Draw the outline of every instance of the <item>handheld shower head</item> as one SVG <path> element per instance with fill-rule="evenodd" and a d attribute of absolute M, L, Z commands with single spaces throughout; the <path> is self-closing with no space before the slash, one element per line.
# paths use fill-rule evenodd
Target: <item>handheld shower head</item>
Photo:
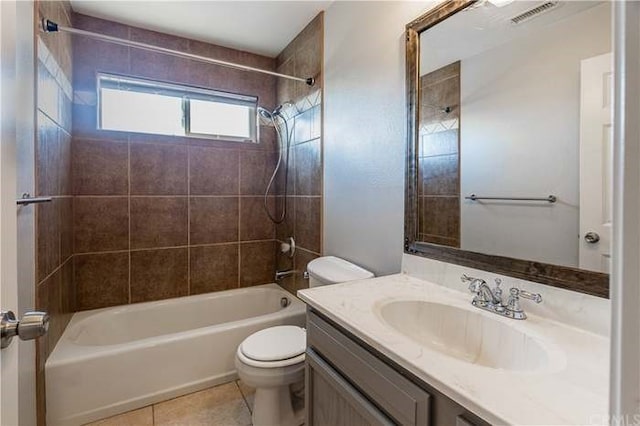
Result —
<path fill-rule="evenodd" d="M 257 108 L 258 115 L 263 119 L 270 120 L 274 128 L 277 136 L 278 148 L 278 159 L 274 170 L 265 190 L 263 206 L 270 220 L 276 224 L 282 223 L 285 219 L 287 210 L 287 185 L 288 179 L 291 137 L 292 126 L 290 127 L 288 122 L 289 118 L 287 113 L 282 111 L 284 106 L 293 106 L 292 102 L 286 102 L 276 107 L 273 111 L 269 111 L 262 107 Z M 282 208 L 277 218 L 271 212 L 267 202 L 269 193 L 280 168 L 284 162 L 284 194 Z"/>
<path fill-rule="evenodd" d="M 258 107 L 257 110 L 258 114 L 265 119 L 270 120 L 272 120 L 274 115 L 273 113 L 262 107 Z"/>
<path fill-rule="evenodd" d="M 282 109 L 286 106 L 294 105 L 288 101 L 282 104 L 277 106 L 272 112 L 263 107 L 258 107 L 257 110 L 258 114 L 263 118 L 269 120 L 274 120 L 278 117 L 285 119 L 287 118 L 282 115 Z"/>

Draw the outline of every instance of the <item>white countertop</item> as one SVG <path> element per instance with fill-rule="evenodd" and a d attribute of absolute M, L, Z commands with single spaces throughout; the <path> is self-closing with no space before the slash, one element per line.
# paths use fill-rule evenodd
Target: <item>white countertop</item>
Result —
<path fill-rule="evenodd" d="M 529 313 L 529 318 L 523 321 L 514 320 L 480 310 L 470 305 L 472 295 L 404 274 L 398 274 L 378 278 L 300 290 L 297 295 L 308 304 L 441 392 L 492 424 L 545 425 L 579 425 L 608 424 L 609 339 L 605 336 L 566 323 Z M 527 333 L 544 343 L 553 360 L 548 368 L 538 371 L 519 372 L 490 368 L 468 363 L 426 348 L 384 323 L 378 314 L 381 304 L 395 300 L 420 300 L 446 304 L 475 311 Z"/>

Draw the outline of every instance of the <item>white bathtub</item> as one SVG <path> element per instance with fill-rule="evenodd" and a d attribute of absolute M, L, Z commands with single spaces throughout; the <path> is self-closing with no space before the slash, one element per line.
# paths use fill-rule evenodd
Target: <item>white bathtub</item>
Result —
<path fill-rule="evenodd" d="M 271 326 L 285 324 L 304 325 L 305 304 L 275 284 L 254 287 L 76 313 L 45 364 L 46 381 L 47 422 L 49 426 L 81 424 L 233 380 L 237 377 L 234 365 L 235 351 L 243 339 L 255 331 Z M 282 309 L 281 300 L 284 296 L 289 299 L 290 305 Z"/>

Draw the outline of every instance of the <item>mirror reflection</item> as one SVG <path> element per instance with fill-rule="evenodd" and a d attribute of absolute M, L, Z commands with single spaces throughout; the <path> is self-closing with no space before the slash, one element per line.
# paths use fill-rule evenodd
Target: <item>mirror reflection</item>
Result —
<path fill-rule="evenodd" d="M 420 39 L 418 182 L 418 240 L 486 254 L 505 256 L 602 272 L 609 271 L 611 216 L 612 70 L 610 8 L 607 4 L 589 1 L 560 2 L 490 1 L 477 3 L 422 33 Z"/>

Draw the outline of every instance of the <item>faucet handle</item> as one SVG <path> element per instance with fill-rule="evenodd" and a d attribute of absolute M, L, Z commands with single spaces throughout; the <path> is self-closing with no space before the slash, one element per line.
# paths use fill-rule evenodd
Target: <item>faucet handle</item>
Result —
<path fill-rule="evenodd" d="M 526 299 L 531 300 L 538 304 L 542 302 L 542 297 L 541 295 L 537 293 L 533 293 L 523 290 L 519 290 L 519 296 Z"/>
<path fill-rule="evenodd" d="M 513 312 L 522 314 L 521 319 L 526 318 L 520 306 L 519 301 L 520 297 L 533 301 L 537 303 L 542 303 L 542 296 L 539 294 L 531 293 L 527 291 L 518 289 L 514 287 L 510 289 L 510 295 L 506 307 Z"/>

